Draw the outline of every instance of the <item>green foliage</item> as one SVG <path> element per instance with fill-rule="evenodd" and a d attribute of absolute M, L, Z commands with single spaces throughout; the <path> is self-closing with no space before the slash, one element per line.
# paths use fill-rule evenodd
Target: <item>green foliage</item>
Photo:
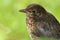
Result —
<path fill-rule="evenodd" d="M 24 8 L 28 5 L 34 3 L 40 4 L 40 5 L 44 6 L 45 9 L 49 12 L 53 13 L 53 14 L 58 20 L 60 23 L 60 16 L 59 18 L 60 14 L 60 0 L 47 0 L 49 1 L 45 0 L 0 0 L 0 40 L 30 40 L 30 39 L 27 29 L 25 18 L 26 17 L 25 14 L 24 14 L 20 12 L 19 13 L 19 9 L 23 9 Z"/>

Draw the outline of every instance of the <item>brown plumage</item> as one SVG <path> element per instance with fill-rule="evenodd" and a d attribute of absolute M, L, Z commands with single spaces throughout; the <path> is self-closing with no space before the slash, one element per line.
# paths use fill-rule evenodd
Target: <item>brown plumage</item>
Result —
<path fill-rule="evenodd" d="M 33 40 L 41 40 L 39 39 L 37 38 L 44 37 L 53 37 L 58 39 L 56 40 L 58 40 L 59 37 L 60 39 L 60 25 L 56 18 L 51 14 L 46 11 L 41 5 L 35 4 L 29 4 L 31 5 L 27 6 L 27 8 L 20 10 L 18 11 L 26 13 L 26 21 L 28 28 L 30 34 Z"/>

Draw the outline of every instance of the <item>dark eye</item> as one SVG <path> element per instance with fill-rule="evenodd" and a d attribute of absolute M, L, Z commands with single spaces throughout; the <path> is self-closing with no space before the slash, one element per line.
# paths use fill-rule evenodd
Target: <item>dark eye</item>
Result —
<path fill-rule="evenodd" d="M 35 13 L 35 10 L 31 11 L 34 13 Z"/>

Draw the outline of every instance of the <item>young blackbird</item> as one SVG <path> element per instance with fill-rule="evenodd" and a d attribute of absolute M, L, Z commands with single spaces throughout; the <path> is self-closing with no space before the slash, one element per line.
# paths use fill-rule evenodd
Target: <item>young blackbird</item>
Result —
<path fill-rule="evenodd" d="M 29 4 L 31 5 L 27 6 L 27 8 L 20 10 L 18 11 L 26 13 L 26 21 L 28 28 L 28 30 L 32 39 L 33 40 L 42 40 L 40 39 L 41 37 L 46 38 L 43 40 L 59 40 L 60 36 L 60 25 L 56 18 L 51 14 L 44 9 L 41 5 L 37 4 Z"/>

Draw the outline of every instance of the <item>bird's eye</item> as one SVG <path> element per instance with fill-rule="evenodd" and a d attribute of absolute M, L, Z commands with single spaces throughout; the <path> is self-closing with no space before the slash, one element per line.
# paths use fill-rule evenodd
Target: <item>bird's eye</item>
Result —
<path fill-rule="evenodd" d="M 34 13 L 35 13 L 35 10 L 31 11 Z"/>

